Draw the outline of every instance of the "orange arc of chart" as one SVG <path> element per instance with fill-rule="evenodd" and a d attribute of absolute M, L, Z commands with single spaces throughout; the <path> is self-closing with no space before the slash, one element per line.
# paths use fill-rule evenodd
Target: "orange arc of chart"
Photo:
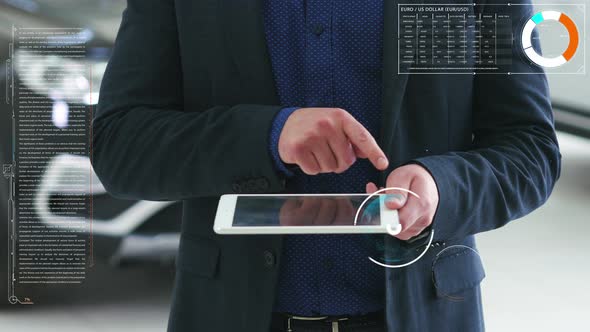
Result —
<path fill-rule="evenodd" d="M 573 21 L 567 15 L 561 14 L 559 18 L 559 22 L 561 22 L 566 28 L 569 34 L 569 39 L 570 37 L 569 43 L 567 48 L 562 55 L 568 62 L 574 55 L 577 49 L 579 41 L 579 34 L 577 29 Z"/>

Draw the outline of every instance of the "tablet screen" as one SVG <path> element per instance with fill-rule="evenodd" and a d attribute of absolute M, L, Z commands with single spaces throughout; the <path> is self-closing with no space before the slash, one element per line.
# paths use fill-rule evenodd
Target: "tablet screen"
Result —
<path fill-rule="evenodd" d="M 358 209 L 367 196 L 363 195 L 341 196 L 343 195 L 327 196 L 238 196 L 234 213 L 233 226 L 241 227 L 260 226 L 353 226 L 356 213 Z M 381 225 L 379 199 L 371 199 L 363 206 L 363 210 L 359 215 L 357 226 L 364 225 L 376 226 Z"/>

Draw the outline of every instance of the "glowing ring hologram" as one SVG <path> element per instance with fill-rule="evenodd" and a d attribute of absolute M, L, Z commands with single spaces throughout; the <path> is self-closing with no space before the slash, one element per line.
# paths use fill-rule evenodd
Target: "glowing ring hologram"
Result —
<path fill-rule="evenodd" d="M 548 68 L 558 67 L 563 65 L 572 59 L 579 45 L 579 32 L 574 22 L 570 17 L 563 13 L 555 11 L 542 11 L 535 14 L 528 20 L 523 29 L 521 40 L 523 50 L 528 58 L 537 65 Z M 552 58 L 547 58 L 540 55 L 532 46 L 532 35 L 534 28 L 545 20 L 550 20 L 557 21 L 565 27 L 569 35 L 569 43 L 566 50 L 559 56 Z"/>
<path fill-rule="evenodd" d="M 434 230 L 432 229 L 429 231 L 431 232 L 429 240 L 424 250 L 418 257 L 411 261 L 407 263 L 397 265 L 393 265 L 387 264 L 380 262 L 369 256 L 368 259 L 372 262 L 383 267 L 390 268 L 399 268 L 408 266 L 414 263 L 424 256 L 430 247 L 432 243 L 434 235 Z M 366 203 L 369 200 L 374 196 L 384 191 L 399 190 L 407 193 L 412 195 L 420 200 L 420 196 L 412 191 L 404 188 L 394 187 L 386 187 L 378 190 L 369 195 L 360 205 L 355 215 L 354 224 L 356 227 L 357 223 L 358 216 L 362 208 Z M 388 224 L 387 230 L 390 235 L 395 236 L 401 232 L 401 225 L 393 231 Z"/>
<path fill-rule="evenodd" d="M 424 250 L 418 257 L 411 261 L 407 263 L 396 265 L 387 264 L 380 262 L 370 257 L 367 258 L 374 263 L 383 267 L 390 268 L 400 268 L 408 266 L 414 263 L 423 257 L 426 253 L 430 247 L 432 243 L 434 235 L 434 231 L 432 228 L 430 231 L 431 233 L 429 241 Z"/>
<path fill-rule="evenodd" d="M 359 214 L 362 208 L 366 203 L 369 200 L 374 196 L 380 193 L 381 192 L 389 190 L 399 190 L 410 194 L 414 196 L 419 199 L 421 199 L 419 195 L 407 189 L 398 187 L 388 187 L 386 188 L 382 188 L 372 193 L 366 198 L 363 201 L 360 205 L 356 212 L 354 220 L 354 227 L 355 225 L 356 227 Z M 396 235 L 400 232 L 397 233 L 393 235 Z M 389 231 L 389 226 L 388 229 Z"/>

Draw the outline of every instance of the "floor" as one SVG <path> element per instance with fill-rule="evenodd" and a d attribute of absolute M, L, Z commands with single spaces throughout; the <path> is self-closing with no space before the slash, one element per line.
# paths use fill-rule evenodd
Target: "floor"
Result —
<path fill-rule="evenodd" d="M 557 331 L 580 330 L 588 326 L 590 288 L 587 283 L 590 278 L 590 242 L 586 240 L 590 225 L 590 141 L 560 133 L 563 162 L 562 176 L 550 200 L 544 206 L 533 213 L 498 230 L 479 235 L 479 249 L 484 258 L 487 276 L 482 285 L 487 331 Z M 80 332 L 148 331 L 165 331 L 172 284 L 172 273 L 169 268 L 146 266 L 129 267 L 113 270 L 106 266 L 98 265 L 90 275 L 86 285 L 74 291 L 48 290 L 35 305 L 3 308 L 0 312 L 0 322 L 1 330 Z"/>

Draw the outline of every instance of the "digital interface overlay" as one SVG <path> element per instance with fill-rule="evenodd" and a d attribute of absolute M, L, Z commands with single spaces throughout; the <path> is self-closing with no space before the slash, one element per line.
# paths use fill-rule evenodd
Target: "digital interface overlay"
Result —
<path fill-rule="evenodd" d="M 398 4 L 398 74 L 532 74 L 543 72 L 550 74 L 585 74 L 585 4 L 538 4 L 534 5 L 510 4 Z M 531 66 L 514 66 L 513 59 L 518 59 Z"/>

